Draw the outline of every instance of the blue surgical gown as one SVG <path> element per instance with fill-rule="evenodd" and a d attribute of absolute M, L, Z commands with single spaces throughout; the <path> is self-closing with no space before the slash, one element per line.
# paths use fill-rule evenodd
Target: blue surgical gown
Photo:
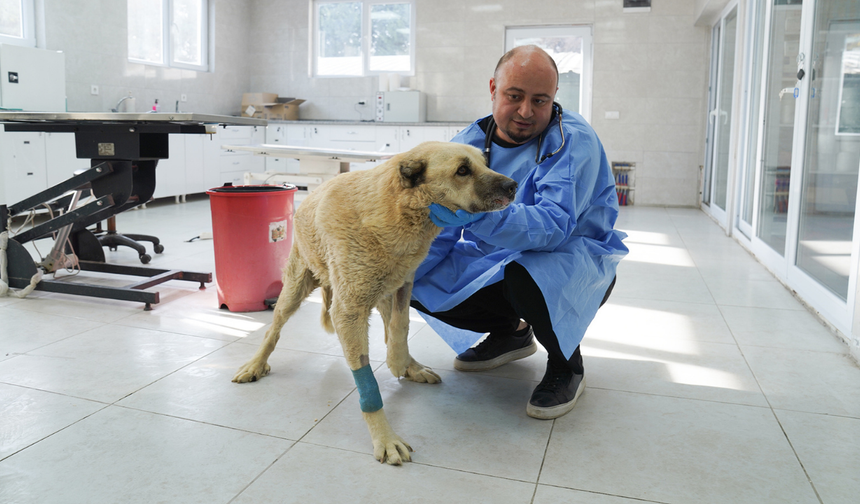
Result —
<path fill-rule="evenodd" d="M 565 357 L 569 358 L 581 341 L 615 275 L 617 263 L 629 251 L 621 241 L 627 235 L 613 229 L 618 213 L 618 203 L 614 179 L 602 145 L 591 126 L 578 114 L 565 111 L 563 115 L 564 142 L 559 130 L 557 117 L 550 122 L 540 147 L 541 156 L 561 149 L 539 165 L 535 161 L 538 139 L 508 149 L 496 144 L 491 147 L 490 168 L 515 180 L 519 185 L 514 202 L 505 210 L 488 213 L 481 219 L 462 227 L 445 227 L 433 242 L 428 255 L 416 271 L 412 297 L 432 312 L 446 311 L 456 306 L 482 288 L 502 280 L 505 265 L 515 261 L 525 267 L 539 287 L 545 298 L 553 327 Z M 429 316 L 423 317 L 457 354 L 474 345 L 483 334 L 455 328 Z M 460 132 L 452 141 L 472 145 L 483 150 L 485 137 L 478 120 Z"/>

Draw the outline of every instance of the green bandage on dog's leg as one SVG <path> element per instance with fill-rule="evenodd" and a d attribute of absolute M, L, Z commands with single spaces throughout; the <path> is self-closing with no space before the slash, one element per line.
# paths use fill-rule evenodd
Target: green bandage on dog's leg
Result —
<path fill-rule="evenodd" d="M 381 395 L 379 391 L 378 385 L 369 364 L 352 371 L 359 395 L 360 408 L 363 412 L 370 413 L 380 410 L 383 406 Z"/>

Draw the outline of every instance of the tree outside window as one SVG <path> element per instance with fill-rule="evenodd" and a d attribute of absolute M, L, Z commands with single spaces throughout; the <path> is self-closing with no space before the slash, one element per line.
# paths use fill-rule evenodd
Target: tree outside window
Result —
<path fill-rule="evenodd" d="M 314 45 L 314 76 L 353 76 L 374 75 L 387 72 L 414 73 L 414 0 L 395 2 L 382 2 L 369 0 L 357 1 L 339 1 L 317 0 L 315 4 L 314 29 L 315 38 Z"/>
<path fill-rule="evenodd" d="M 153 65 L 186 68 L 204 71 L 208 70 L 208 0 L 127 0 L 128 26 L 128 59 L 133 62 Z"/>

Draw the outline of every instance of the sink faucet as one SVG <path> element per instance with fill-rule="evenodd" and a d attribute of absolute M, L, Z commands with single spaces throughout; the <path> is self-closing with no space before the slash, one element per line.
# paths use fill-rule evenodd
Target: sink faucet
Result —
<path fill-rule="evenodd" d="M 133 97 L 131 95 L 130 93 L 129 95 L 124 97 L 118 101 L 115 107 L 111 109 L 111 112 L 118 112 L 119 110 L 120 105 L 125 101 Z"/>

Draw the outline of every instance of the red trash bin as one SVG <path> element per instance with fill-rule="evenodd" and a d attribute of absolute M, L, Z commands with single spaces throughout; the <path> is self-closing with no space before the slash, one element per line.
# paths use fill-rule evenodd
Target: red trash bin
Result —
<path fill-rule="evenodd" d="M 277 298 L 282 288 L 282 270 L 285 266 L 292 243 L 292 235 L 295 185 L 258 185 L 238 186 L 226 185 L 208 190 L 212 220 L 217 290 L 219 307 L 235 312 L 260 311 L 267 309 L 265 299 Z"/>

